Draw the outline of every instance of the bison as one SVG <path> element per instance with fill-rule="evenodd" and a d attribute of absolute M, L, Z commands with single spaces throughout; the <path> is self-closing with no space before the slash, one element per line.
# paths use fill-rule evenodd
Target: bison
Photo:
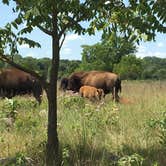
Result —
<path fill-rule="evenodd" d="M 39 104 L 41 103 L 42 89 L 41 83 L 35 78 L 29 74 L 20 70 L 14 68 L 10 68 L 8 69 L 4 69 L 0 71 L 0 97 L 4 97 L 11 98 L 17 95 L 32 94 L 34 94 L 33 95 L 39 103 Z"/>
<path fill-rule="evenodd" d="M 102 97 L 103 99 L 105 96 L 104 90 L 100 88 L 98 89 L 97 90 L 99 97 L 100 101 Z"/>
<path fill-rule="evenodd" d="M 65 91 L 66 91 L 68 84 L 68 78 L 64 77 L 63 79 L 62 77 L 60 84 L 60 88 L 58 89 Z"/>
<path fill-rule="evenodd" d="M 65 86 L 67 90 L 71 90 L 75 92 L 78 92 L 81 86 L 82 86 L 86 85 L 96 87 L 98 90 L 99 88 L 103 89 L 105 94 L 112 92 L 113 99 L 115 99 L 115 101 L 119 101 L 119 97 L 118 92 L 121 91 L 121 80 L 119 76 L 117 74 L 109 72 L 103 71 L 88 71 L 86 72 L 76 72 L 70 75 L 66 81 L 66 85 Z M 63 85 L 62 81 L 61 83 L 61 87 Z"/>
<path fill-rule="evenodd" d="M 96 99 L 97 100 L 101 100 L 102 97 L 104 97 L 104 93 L 103 89 L 98 89 L 94 87 L 90 86 L 82 86 L 79 90 L 79 94 L 83 97 L 91 99 L 91 100 Z"/>

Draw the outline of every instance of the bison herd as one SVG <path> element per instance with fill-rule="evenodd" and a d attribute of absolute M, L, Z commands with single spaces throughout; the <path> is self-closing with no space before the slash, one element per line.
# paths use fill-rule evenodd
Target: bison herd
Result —
<path fill-rule="evenodd" d="M 107 94 L 111 92 L 112 94 L 113 100 L 117 101 L 118 102 L 119 101 L 119 97 L 118 92 L 121 91 L 121 82 L 120 78 L 117 74 L 109 72 L 101 71 L 89 71 L 85 72 L 81 71 L 83 72 L 76 72 L 72 74 L 67 78 L 63 78 L 61 79 L 60 88 L 61 89 L 64 91 L 68 90 L 72 90 L 74 92 L 79 92 L 82 97 L 101 99 L 101 95 L 102 96 L 104 97 Z"/>
<path fill-rule="evenodd" d="M 88 99 L 100 100 L 105 97 L 105 95 L 111 92 L 112 96 L 115 101 L 119 101 L 119 97 L 118 92 L 121 91 L 121 81 L 118 75 L 114 73 L 102 71 L 84 71 L 80 72 L 77 72 L 73 73 L 67 78 L 62 78 L 60 84 L 60 89 L 64 91 L 69 90 L 73 91 L 74 92 L 79 92 L 79 94 L 83 97 L 90 98 Z M 40 104 L 43 91 L 42 85 L 41 84 L 39 80 L 27 73 L 20 70 L 13 68 L 9 68 L 11 69 L 4 69 L 0 71 L 0 96 L 1 98 L 8 97 L 6 98 L 11 98 L 17 95 L 32 94 Z"/>

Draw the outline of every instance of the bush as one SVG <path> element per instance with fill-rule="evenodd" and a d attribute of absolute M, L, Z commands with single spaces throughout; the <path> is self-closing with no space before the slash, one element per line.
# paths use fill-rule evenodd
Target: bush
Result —
<path fill-rule="evenodd" d="M 144 159 L 143 158 L 142 156 L 136 153 L 134 154 L 133 154 L 130 156 L 125 156 L 119 159 L 118 164 L 118 166 L 142 166 L 143 164 Z"/>
<path fill-rule="evenodd" d="M 166 147 L 166 113 L 164 110 L 162 118 L 158 120 L 154 119 L 150 119 L 148 123 L 149 126 L 153 128 L 157 128 L 159 133 L 159 135 L 158 135 L 160 139 L 160 141 L 159 141 L 162 146 L 163 144 L 163 147 Z"/>

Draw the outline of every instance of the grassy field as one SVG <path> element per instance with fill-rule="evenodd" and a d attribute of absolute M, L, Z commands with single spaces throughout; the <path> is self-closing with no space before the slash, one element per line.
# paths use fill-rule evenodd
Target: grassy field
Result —
<path fill-rule="evenodd" d="M 92 103 L 88 100 L 75 95 L 74 96 L 59 92 L 58 99 L 58 129 L 60 144 L 62 155 L 62 165 L 69 166 L 108 166 L 112 165 L 123 166 L 139 166 L 143 165 L 148 166 L 166 166 L 166 120 L 166 101 L 166 82 L 150 82 L 123 81 L 121 97 L 121 103 L 114 103 L 111 99 L 111 95 L 107 95 L 105 99 L 99 102 Z M 45 97 L 43 97 L 43 102 L 39 107 L 33 97 L 25 97 L 16 97 L 11 100 L 5 99 L 0 101 L 0 157 L 12 161 L 16 166 L 27 165 L 44 165 L 45 153 L 45 146 L 47 135 L 47 101 Z M 12 165 L 10 162 L 8 165 Z"/>

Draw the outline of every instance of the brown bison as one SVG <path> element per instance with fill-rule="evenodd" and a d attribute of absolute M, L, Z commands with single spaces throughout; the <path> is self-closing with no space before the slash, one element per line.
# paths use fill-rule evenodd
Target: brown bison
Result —
<path fill-rule="evenodd" d="M 67 90 L 68 84 L 68 78 L 67 77 L 63 77 L 61 80 L 59 89 L 65 91 Z M 79 77 L 85 73 L 84 71 L 79 71 L 81 72 L 76 72 L 75 74 L 76 78 L 78 76 Z M 77 93 L 79 90 L 78 88 L 78 90 Z"/>
<path fill-rule="evenodd" d="M 60 84 L 60 88 L 58 89 L 65 91 L 66 91 L 68 84 L 68 78 L 64 77 L 63 79 L 62 77 Z"/>
<path fill-rule="evenodd" d="M 20 70 L 13 68 L 9 68 L 11 69 L 4 69 L 0 71 L 0 97 L 6 97 L 11 98 L 17 95 L 32 94 L 34 94 L 33 95 L 39 103 L 41 103 L 42 89 L 42 87 L 39 81 L 35 78 L 29 74 Z"/>
<path fill-rule="evenodd" d="M 90 86 L 83 86 L 79 89 L 79 93 L 82 97 L 92 99 L 90 100 L 96 99 L 97 100 L 101 100 L 102 97 L 104 97 L 104 93 L 103 89 L 98 89 L 94 87 Z"/>
<path fill-rule="evenodd" d="M 90 71 L 86 72 L 76 72 L 70 75 L 67 81 L 66 86 L 65 86 L 67 90 L 71 90 L 75 92 L 78 92 L 81 86 L 82 86 L 86 85 L 95 87 L 99 89 L 99 88 L 103 89 L 105 94 L 112 92 L 113 99 L 115 99 L 115 101 L 119 101 L 119 99 L 118 92 L 121 91 L 121 81 L 118 75 L 114 73 L 102 71 Z M 62 82 L 61 84 L 63 84 Z"/>

